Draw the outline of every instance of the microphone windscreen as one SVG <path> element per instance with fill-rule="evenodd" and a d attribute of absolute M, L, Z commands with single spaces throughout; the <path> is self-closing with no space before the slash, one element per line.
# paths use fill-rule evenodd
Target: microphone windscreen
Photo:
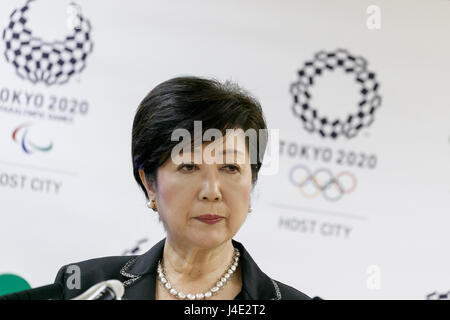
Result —
<path fill-rule="evenodd" d="M 32 289 L 25 290 L 17 292 L 2 296 L 0 296 L 0 300 L 57 300 L 61 300 L 63 295 L 62 284 L 58 283 L 48 285 L 39 287 Z"/>

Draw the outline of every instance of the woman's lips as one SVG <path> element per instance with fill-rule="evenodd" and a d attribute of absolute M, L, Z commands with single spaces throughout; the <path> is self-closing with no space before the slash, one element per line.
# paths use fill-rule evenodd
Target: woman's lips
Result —
<path fill-rule="evenodd" d="M 223 218 L 223 217 L 216 215 L 203 215 L 196 217 L 196 219 L 205 223 L 210 224 L 214 224 L 222 220 Z"/>

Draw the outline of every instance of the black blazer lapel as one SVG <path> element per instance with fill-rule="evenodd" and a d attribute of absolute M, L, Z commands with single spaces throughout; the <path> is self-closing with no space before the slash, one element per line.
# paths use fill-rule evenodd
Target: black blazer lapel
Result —
<path fill-rule="evenodd" d="M 125 291 L 123 299 L 136 300 L 155 300 L 156 278 L 156 272 L 158 260 L 162 257 L 165 240 L 165 238 L 160 241 L 144 254 L 130 259 L 122 268 L 119 273 L 129 280 L 124 281 Z"/>

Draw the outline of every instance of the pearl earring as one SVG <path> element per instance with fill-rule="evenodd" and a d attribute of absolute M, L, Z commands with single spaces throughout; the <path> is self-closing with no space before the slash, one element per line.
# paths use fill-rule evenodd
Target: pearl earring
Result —
<path fill-rule="evenodd" d="M 152 200 L 147 202 L 147 207 L 153 210 L 154 211 L 156 211 L 156 207 L 154 203 L 155 203 L 155 200 Z"/>
<path fill-rule="evenodd" d="M 248 211 L 249 213 L 252 212 L 253 208 L 252 210 L 252 206 L 251 208 L 250 206 Z"/>

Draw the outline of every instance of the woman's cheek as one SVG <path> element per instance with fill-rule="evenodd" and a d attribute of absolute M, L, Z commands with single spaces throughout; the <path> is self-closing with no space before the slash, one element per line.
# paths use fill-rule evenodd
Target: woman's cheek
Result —
<path fill-rule="evenodd" d="M 163 171 L 161 175 L 160 183 L 158 188 L 160 200 L 165 203 L 172 203 L 172 201 L 176 200 L 177 196 L 180 192 L 179 187 L 179 185 L 182 185 L 182 181 L 178 181 L 181 179 L 177 179 L 176 174 L 174 175 L 169 174 Z"/>
<path fill-rule="evenodd" d="M 241 200 L 245 203 L 249 201 L 251 192 L 251 181 L 249 185 L 249 183 L 246 183 L 242 184 L 240 193 L 242 196 Z"/>

